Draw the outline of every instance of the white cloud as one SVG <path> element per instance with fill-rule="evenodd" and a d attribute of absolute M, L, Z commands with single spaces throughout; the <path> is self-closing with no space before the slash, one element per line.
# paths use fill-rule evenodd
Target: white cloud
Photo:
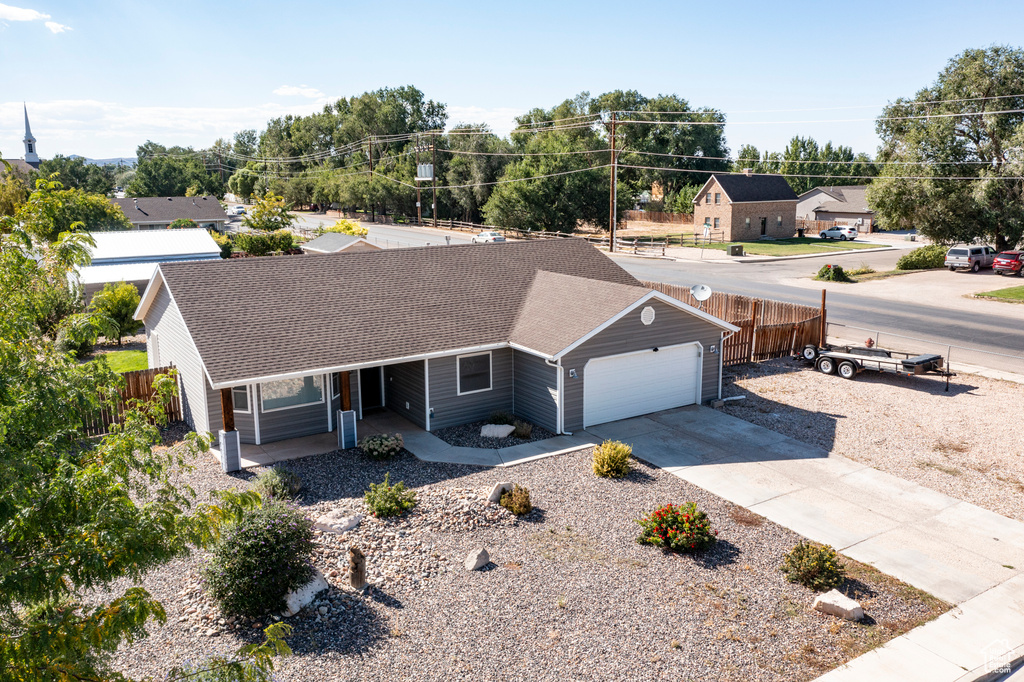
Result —
<path fill-rule="evenodd" d="M 274 90 L 273 93 L 280 96 L 299 96 L 314 99 L 323 98 L 324 94 L 317 89 L 304 84 L 297 86 L 284 85 Z"/>
<path fill-rule="evenodd" d="M 68 26 L 54 21 L 50 21 L 51 15 L 31 9 L 16 7 L 4 4 L 0 4 L 0 22 L 5 21 L 17 21 L 21 22 L 44 21 L 45 27 L 55 34 L 59 34 L 72 29 Z"/>

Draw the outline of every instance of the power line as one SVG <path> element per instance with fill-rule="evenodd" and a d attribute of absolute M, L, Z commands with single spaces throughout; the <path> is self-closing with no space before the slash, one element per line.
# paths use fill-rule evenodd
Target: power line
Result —
<path fill-rule="evenodd" d="M 990 179 L 995 180 L 1024 180 L 1024 176 L 987 176 L 983 177 L 975 176 L 907 176 L 901 175 L 894 178 L 913 180 L 955 180 L 974 181 Z M 877 180 L 880 176 L 859 176 L 845 175 L 841 176 L 818 174 L 766 173 L 765 173 L 752 173 L 752 175 L 763 176 L 776 176 L 798 178 L 847 179 Z M 655 167 L 621 164 L 618 167 L 645 170 L 650 170 L 674 172 L 713 174 L 745 175 L 745 173 L 731 173 L 720 171 L 693 169 L 683 169 L 667 167 Z"/>

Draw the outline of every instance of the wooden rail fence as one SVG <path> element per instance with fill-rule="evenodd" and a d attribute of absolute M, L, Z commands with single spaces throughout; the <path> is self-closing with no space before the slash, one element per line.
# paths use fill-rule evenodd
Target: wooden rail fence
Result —
<path fill-rule="evenodd" d="M 120 392 L 118 401 L 115 406 L 83 414 L 84 433 L 88 436 L 100 436 L 108 433 L 111 425 L 120 423 L 130 401 L 134 399 L 149 400 L 154 396 L 153 382 L 157 375 L 166 374 L 173 366 L 126 372 L 121 375 L 124 379 L 124 385 Z M 179 395 L 175 395 L 171 401 L 164 406 L 169 422 L 182 420 L 183 414 Z"/>
<path fill-rule="evenodd" d="M 678 224 L 693 224 L 693 214 L 688 214 L 648 211 L 626 210 L 624 214 L 623 220 L 627 221 Z"/>
<path fill-rule="evenodd" d="M 711 298 L 702 303 L 694 299 L 688 287 L 657 282 L 645 281 L 643 285 L 661 292 L 738 326 L 740 331 L 727 338 L 722 346 L 723 362 L 727 366 L 794 355 L 799 353 L 806 344 L 820 345 L 821 323 L 826 309 L 768 299 L 763 299 L 713 291 Z"/>

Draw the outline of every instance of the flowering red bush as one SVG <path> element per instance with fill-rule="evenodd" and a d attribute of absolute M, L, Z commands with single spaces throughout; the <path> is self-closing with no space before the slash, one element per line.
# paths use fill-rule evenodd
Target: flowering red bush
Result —
<path fill-rule="evenodd" d="M 637 520 L 642 529 L 641 535 L 636 540 L 642 544 L 652 544 L 679 552 L 693 552 L 705 549 L 716 541 L 717 531 L 713 530 L 705 513 L 697 509 L 696 504 L 691 502 L 683 505 L 667 504 L 643 518 Z"/>

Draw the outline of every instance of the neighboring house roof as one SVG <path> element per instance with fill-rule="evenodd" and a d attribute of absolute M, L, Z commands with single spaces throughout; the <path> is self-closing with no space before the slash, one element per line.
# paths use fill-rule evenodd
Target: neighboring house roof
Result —
<path fill-rule="evenodd" d="M 732 203 L 775 201 L 797 201 L 797 196 L 784 177 L 780 175 L 763 175 L 753 174 L 749 176 L 743 173 L 717 174 L 711 176 L 705 185 L 705 190 L 712 181 L 717 181 L 728 198 Z M 703 192 L 699 192 L 698 197 L 703 196 Z"/>
<path fill-rule="evenodd" d="M 108 231 L 91 233 L 96 245 L 90 248 L 93 266 L 121 263 L 149 262 L 153 263 L 186 260 L 220 259 L 220 248 L 205 229 L 198 229 Z"/>
<path fill-rule="evenodd" d="M 10 164 L 13 170 L 23 175 L 27 175 L 34 171 L 38 170 L 38 163 L 29 163 L 22 159 L 5 159 L 3 160 Z M 3 165 L 0 163 L 0 171 L 4 171 Z"/>
<path fill-rule="evenodd" d="M 130 263 L 110 265 L 98 265 L 81 268 L 78 272 L 78 281 L 83 285 L 102 284 L 110 282 L 136 282 L 149 281 L 156 270 L 158 263 L 152 262 Z"/>
<path fill-rule="evenodd" d="M 111 200 L 119 206 L 132 223 L 170 223 L 177 219 L 191 219 L 197 222 L 227 221 L 228 217 L 215 196 L 202 196 L 200 197 L 161 197 L 115 198 Z"/>
<path fill-rule="evenodd" d="M 648 289 L 608 257 L 583 240 L 567 239 L 480 245 L 436 246 L 329 255 L 315 258 L 272 257 L 161 265 L 144 295 L 135 316 L 142 320 L 160 287 L 166 284 L 194 341 L 212 386 L 216 387 L 335 369 L 513 345 L 550 357 L 650 296 L 674 301 Z M 725 329 L 736 331 L 735 327 L 676 301 L 676 305 Z"/>
<path fill-rule="evenodd" d="M 818 206 L 811 210 L 816 211 L 846 213 L 861 213 L 870 214 L 874 212 L 869 208 L 866 197 L 867 185 L 859 186 L 826 186 L 815 188 L 800 195 L 801 200 L 816 191 L 822 193 L 821 200 Z"/>
<path fill-rule="evenodd" d="M 342 251 L 358 243 L 362 242 L 376 248 L 380 248 L 375 245 L 368 242 L 363 238 L 358 236 L 328 232 L 306 243 L 301 245 L 302 250 L 320 253 L 334 253 Z"/>

